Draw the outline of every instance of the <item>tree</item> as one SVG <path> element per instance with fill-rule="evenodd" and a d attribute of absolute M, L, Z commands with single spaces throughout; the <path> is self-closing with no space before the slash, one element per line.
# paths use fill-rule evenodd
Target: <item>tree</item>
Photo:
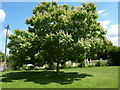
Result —
<path fill-rule="evenodd" d="M 120 56 L 120 47 L 114 46 L 113 46 L 109 53 L 109 57 L 110 55 L 109 59 L 110 57 L 109 65 L 118 66 L 120 66 L 120 58 L 119 60 Z"/>
<path fill-rule="evenodd" d="M 77 8 L 75 7 L 70 8 L 70 6 L 65 4 L 63 5 L 59 5 L 55 2 L 49 3 L 51 2 L 41 2 L 39 5 L 34 8 L 33 12 L 33 16 L 27 19 L 26 22 L 29 26 L 28 32 L 34 32 L 37 36 L 41 38 L 45 38 L 45 42 L 44 47 L 46 46 L 48 47 L 44 49 L 50 54 L 53 53 L 53 56 L 55 60 L 57 63 L 57 71 L 59 74 L 59 65 L 63 59 L 62 58 L 66 52 L 66 50 L 73 46 L 77 45 L 79 39 L 80 40 L 82 38 L 93 38 L 93 37 L 97 38 L 101 38 L 105 33 L 105 31 L 100 27 L 100 23 L 97 22 L 98 15 L 96 13 L 96 7 L 93 3 L 85 4 L 87 3 L 82 3 L 82 6 Z M 76 55 L 79 52 L 75 52 Z M 75 48 L 74 50 L 76 51 Z M 79 53 L 78 56 L 79 58 Z M 47 45 L 46 43 L 47 41 Z"/>
<path fill-rule="evenodd" d="M 10 38 L 11 42 L 9 43 L 9 47 L 14 56 L 17 58 L 17 56 L 21 57 L 22 54 L 25 53 L 23 57 L 25 58 L 28 57 L 29 61 L 33 63 L 41 61 L 49 63 L 57 62 L 57 66 L 56 70 L 59 75 L 59 64 L 68 60 L 79 62 L 83 60 L 86 58 L 85 54 L 90 51 L 90 48 L 86 46 L 82 43 L 80 43 L 82 39 L 84 41 L 93 38 L 100 38 L 102 39 L 106 32 L 104 31 L 99 22 L 97 22 L 98 15 L 97 14 L 96 7 L 94 3 L 90 3 L 86 4 L 87 3 L 82 3 L 80 7 L 70 7 L 70 6 L 66 4 L 62 5 L 58 5 L 57 2 L 41 2 L 40 4 L 33 9 L 33 16 L 27 19 L 26 19 L 25 23 L 30 26 L 28 26 L 28 32 L 20 31 L 15 31 L 15 34 L 9 37 L 15 37 L 12 39 Z M 24 43 L 24 44 L 20 46 L 21 41 L 25 42 Z M 26 54 L 26 52 L 30 54 L 32 55 L 26 55 Z M 28 34 L 27 38 L 24 34 Z M 35 43 L 33 45 L 33 43 L 35 39 Z M 14 47 L 12 49 L 12 46 L 16 46 Z M 31 59 L 37 59 L 35 60 L 31 61 L 33 60 Z M 34 53 L 29 53 L 32 52 Z M 22 66 L 22 61 L 21 64 Z"/>
<path fill-rule="evenodd" d="M 4 53 L 0 51 L 0 61 L 3 62 L 4 60 Z"/>

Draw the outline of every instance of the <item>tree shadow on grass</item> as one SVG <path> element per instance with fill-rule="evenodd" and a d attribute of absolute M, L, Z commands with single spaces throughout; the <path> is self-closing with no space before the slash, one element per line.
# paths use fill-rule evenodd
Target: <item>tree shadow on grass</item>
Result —
<path fill-rule="evenodd" d="M 3 78 L 2 81 L 3 82 L 15 82 L 12 80 L 20 80 L 24 79 L 24 82 L 33 82 L 39 84 L 44 84 L 57 83 L 63 85 L 70 84 L 74 82 L 75 81 L 80 80 L 88 76 L 93 76 L 85 73 L 80 74 L 76 72 L 61 72 L 61 75 L 59 76 L 56 75 L 56 72 L 52 71 L 25 71 L 23 72 L 13 72 L 7 73 L 1 77 Z"/>

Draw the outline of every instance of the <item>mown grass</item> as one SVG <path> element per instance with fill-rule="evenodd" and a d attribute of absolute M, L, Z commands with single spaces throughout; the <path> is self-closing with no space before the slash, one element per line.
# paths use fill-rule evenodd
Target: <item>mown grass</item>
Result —
<path fill-rule="evenodd" d="M 57 76 L 54 70 L 46 71 L 48 70 L 41 70 L 23 71 L 7 71 L 2 73 L 2 88 L 117 88 L 118 86 L 118 68 L 117 66 L 111 67 L 94 67 L 88 68 L 90 67 L 84 68 L 76 68 L 62 69 L 61 71 L 61 75 L 59 76 Z"/>

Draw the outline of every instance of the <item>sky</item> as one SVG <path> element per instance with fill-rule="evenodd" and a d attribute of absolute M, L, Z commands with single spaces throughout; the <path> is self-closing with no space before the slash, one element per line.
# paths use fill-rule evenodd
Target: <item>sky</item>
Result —
<path fill-rule="evenodd" d="M 6 29 L 5 31 L 5 27 L 8 23 L 10 26 L 10 30 L 8 31 L 9 35 L 12 34 L 14 34 L 14 30 L 17 29 L 22 29 L 27 30 L 27 26 L 28 27 L 25 23 L 25 20 L 30 17 L 32 16 L 32 11 L 35 6 L 39 4 L 39 2 L 4 2 L 0 3 L 0 23 L 3 23 L 1 24 L 0 25 L 0 51 L 4 52 L 5 40 L 5 35 Z M 95 4 L 97 7 L 97 12 L 99 16 L 98 21 L 101 22 L 102 27 L 107 31 L 106 38 L 107 36 L 108 40 L 112 41 L 114 45 L 118 46 L 118 37 L 119 35 L 120 36 L 119 34 L 118 36 L 118 26 L 119 26 L 118 19 L 118 2 L 95 2 Z M 77 6 L 77 7 L 81 5 L 81 2 L 58 2 L 59 6 L 61 4 L 69 4 L 71 6 Z M 8 50 L 9 52 L 9 49 Z"/>

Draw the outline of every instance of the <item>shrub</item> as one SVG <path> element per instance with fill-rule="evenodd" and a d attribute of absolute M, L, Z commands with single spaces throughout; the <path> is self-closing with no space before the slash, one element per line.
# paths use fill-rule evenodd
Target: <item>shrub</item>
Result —
<path fill-rule="evenodd" d="M 62 67 L 67 68 L 73 67 L 72 66 L 72 65 L 71 61 L 68 61 L 64 63 Z"/>
<path fill-rule="evenodd" d="M 56 65 L 55 67 L 55 65 L 51 65 L 51 66 L 45 68 L 45 69 L 50 70 L 55 70 Z"/>
<path fill-rule="evenodd" d="M 21 70 L 28 70 L 29 69 L 27 65 L 25 63 L 21 68 Z"/>
<path fill-rule="evenodd" d="M 92 67 L 96 66 L 91 64 L 89 65 L 88 66 L 88 67 Z"/>
<path fill-rule="evenodd" d="M 120 58 L 119 60 L 120 56 L 120 47 L 113 47 L 115 48 L 111 48 L 113 49 L 109 52 L 110 60 L 108 64 L 111 65 L 120 66 Z"/>
<path fill-rule="evenodd" d="M 61 67 L 62 69 L 65 68 L 69 68 L 78 67 L 78 63 L 73 62 L 69 61 L 63 63 L 61 63 Z"/>
<path fill-rule="evenodd" d="M 66 63 L 64 62 L 62 62 L 61 65 L 61 67 L 59 68 L 64 69 L 66 67 Z"/>
<path fill-rule="evenodd" d="M 100 60 L 96 62 L 95 66 L 107 66 L 108 64 L 108 60 Z"/>
<path fill-rule="evenodd" d="M 79 63 L 78 67 L 82 67 L 81 68 L 85 67 L 85 61 L 83 61 Z"/>
<path fill-rule="evenodd" d="M 100 62 L 100 66 L 108 66 L 108 60 L 103 60 L 101 61 Z"/>
<path fill-rule="evenodd" d="M 96 62 L 95 66 L 98 66 L 99 68 L 100 64 L 100 60 L 97 62 Z"/>
<path fill-rule="evenodd" d="M 35 65 L 34 70 L 39 70 L 41 68 L 37 66 L 36 67 Z"/>
<path fill-rule="evenodd" d="M 27 64 L 24 64 L 23 66 L 18 69 L 23 70 L 34 70 L 34 66 L 27 66 Z"/>

